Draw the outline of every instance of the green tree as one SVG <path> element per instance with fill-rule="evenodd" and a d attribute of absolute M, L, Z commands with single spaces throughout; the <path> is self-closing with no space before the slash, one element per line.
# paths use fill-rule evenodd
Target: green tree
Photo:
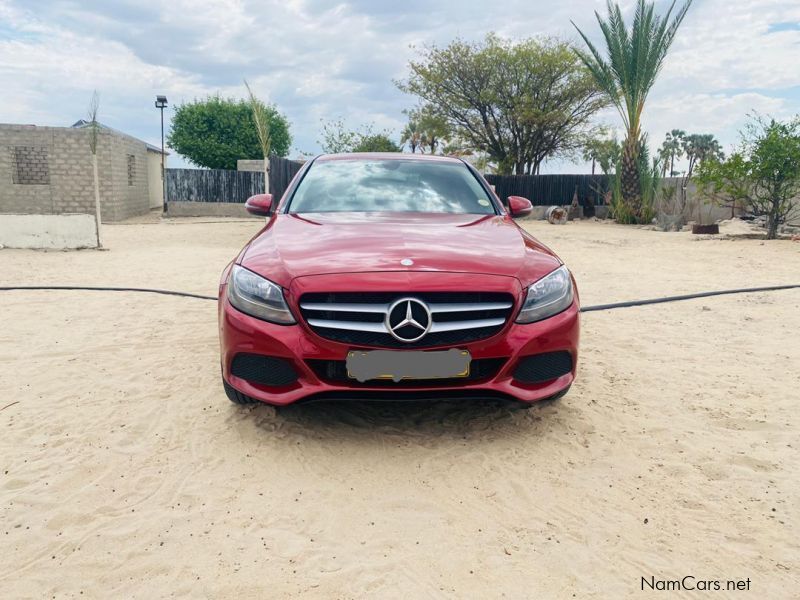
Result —
<path fill-rule="evenodd" d="M 352 150 L 354 152 L 401 152 L 401 147 L 391 140 L 387 134 L 383 133 L 377 133 L 368 135 L 362 137 L 358 143 Z"/>
<path fill-rule="evenodd" d="M 621 146 L 616 137 L 607 137 L 607 133 L 603 128 L 599 135 L 588 138 L 585 142 L 582 153 L 583 160 L 592 162 L 592 176 L 595 172 L 597 164 L 606 177 L 597 182 L 592 182 L 591 187 L 597 195 L 596 203 L 600 203 L 601 199 L 605 203 L 610 202 L 610 186 L 613 178 L 608 177 L 616 168 L 619 162 L 621 153 Z"/>
<path fill-rule="evenodd" d="M 332 154 L 352 152 L 355 147 L 359 144 L 362 138 L 372 134 L 371 126 L 367 127 L 366 132 L 359 132 L 347 129 L 342 118 L 329 121 L 322 121 L 322 139 L 317 141 L 324 153 Z"/>
<path fill-rule="evenodd" d="M 662 177 L 668 176 L 673 177 L 677 174 L 674 167 L 675 159 L 680 159 L 683 154 L 683 139 L 686 134 L 684 130 L 674 129 L 666 134 L 665 139 L 659 151 L 659 155 L 662 161 Z M 669 166 L 669 175 L 666 173 Z"/>
<path fill-rule="evenodd" d="M 426 147 L 430 154 L 435 154 L 437 150 L 440 146 L 444 146 L 445 142 L 452 136 L 452 130 L 446 118 L 437 112 L 435 108 L 430 104 L 426 104 L 410 113 L 416 122 L 420 133 L 420 151 L 423 153 Z"/>
<path fill-rule="evenodd" d="M 731 215 L 733 219 L 737 207 L 745 208 L 749 192 L 748 174 L 749 164 L 741 152 L 733 152 L 727 159 L 719 159 L 713 158 L 702 163 L 698 166 L 695 176 L 699 195 L 709 198 L 722 206 L 731 207 Z"/>
<path fill-rule="evenodd" d="M 323 120 L 322 137 L 318 142 L 324 153 L 375 152 L 399 152 L 403 149 L 392 140 L 388 131 L 375 132 L 372 124 L 365 125 L 359 130 L 352 130 L 347 128 L 342 118 L 325 122 Z"/>
<path fill-rule="evenodd" d="M 260 141 L 251 101 L 222 98 L 218 96 L 210 96 L 205 99 L 181 104 L 176 108 L 167 140 L 170 147 L 196 165 L 213 169 L 236 169 L 237 159 L 263 159 L 263 147 Z M 288 120 L 271 105 L 266 105 L 255 99 L 263 108 L 263 116 L 267 119 L 271 152 L 279 156 L 287 156 L 291 141 Z"/>
<path fill-rule="evenodd" d="M 800 207 L 800 118 L 785 122 L 753 116 L 742 133 L 743 141 L 740 150 L 726 160 L 715 157 L 700 163 L 696 180 L 702 192 L 714 199 L 740 205 L 767 218 L 767 239 L 775 239 L 781 222 L 797 214 Z"/>
<path fill-rule="evenodd" d="M 708 159 L 723 160 L 724 154 L 719 143 L 715 138 L 713 134 L 692 134 L 690 135 L 684 135 L 681 142 L 682 150 L 686 155 L 689 163 L 685 178 L 685 183 L 691 178 L 696 167 L 704 161 Z"/>
<path fill-rule="evenodd" d="M 670 22 L 670 17 L 675 6 L 674 0 L 663 17 L 655 15 L 654 2 L 638 0 L 633 21 L 629 30 L 624 20 L 619 5 L 607 0 L 608 17 L 604 19 L 595 12 L 606 46 L 606 57 L 598 49 L 580 29 L 575 26 L 589 51 L 578 50 L 578 55 L 592 74 L 597 84 L 605 93 L 618 110 L 627 131 L 621 164 L 619 192 L 628 212 L 636 222 L 642 222 L 645 218 L 643 211 L 640 167 L 643 163 L 637 159 L 641 148 L 641 118 L 647 96 L 655 81 L 680 24 L 693 0 L 687 0 Z"/>
<path fill-rule="evenodd" d="M 722 151 L 719 143 L 712 134 L 692 134 L 684 136 L 681 142 L 683 153 L 687 156 L 688 162 L 688 168 L 681 181 L 681 210 L 686 207 L 688 185 L 694 174 L 697 167 L 707 160 L 713 160 L 720 161 L 724 159 L 724 155 Z M 702 223 L 701 206 L 698 202 L 698 218 Z"/>
<path fill-rule="evenodd" d="M 607 103 L 587 70 L 582 66 L 569 43 L 553 38 L 528 39 L 515 44 L 490 33 L 482 42 L 471 43 L 458 39 L 443 48 L 430 46 L 421 51 L 419 59 L 409 62 L 410 75 L 405 81 L 395 82 L 401 90 L 417 96 L 448 124 L 451 134 L 476 151 L 483 151 L 505 173 L 537 173 L 545 158 L 570 155 L 579 150 L 587 133 L 591 131 L 590 118 Z"/>
<path fill-rule="evenodd" d="M 418 123 L 413 115 L 409 115 L 409 120 L 401 133 L 401 144 L 408 144 L 412 154 L 416 152 L 417 148 L 420 148 L 422 136 Z"/>
<path fill-rule="evenodd" d="M 584 145 L 582 156 L 584 160 L 592 162 L 592 174 L 595 174 L 595 166 L 599 165 L 603 174 L 607 175 L 611 173 L 618 163 L 621 155 L 621 146 L 616 137 L 608 138 L 604 136 L 598 136 L 587 139 Z"/>

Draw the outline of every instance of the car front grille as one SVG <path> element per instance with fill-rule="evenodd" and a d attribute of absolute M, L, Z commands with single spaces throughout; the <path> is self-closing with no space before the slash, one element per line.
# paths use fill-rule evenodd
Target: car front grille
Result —
<path fill-rule="evenodd" d="M 392 388 L 413 387 L 443 387 L 468 383 L 473 383 L 494 377 L 508 358 L 485 358 L 483 359 L 473 359 L 470 364 L 469 374 L 465 377 L 430 379 L 404 379 L 397 382 L 384 379 L 374 379 L 361 383 L 349 377 L 347 373 L 346 361 L 334 360 L 307 359 L 306 362 L 320 379 L 333 383 L 344 383 L 352 387 L 388 387 Z"/>
<path fill-rule="evenodd" d="M 306 293 L 300 299 L 300 310 L 303 318 L 312 330 L 323 338 L 356 346 L 399 348 L 413 348 L 456 345 L 487 338 L 499 332 L 507 322 L 513 310 L 514 300 L 512 294 L 491 292 L 436 292 L 416 293 L 410 292 L 338 293 Z M 432 320 L 430 330 L 421 339 L 409 342 L 398 340 L 389 333 L 384 323 L 390 307 L 394 302 L 403 298 L 411 298 L 424 302 L 430 311 Z"/>

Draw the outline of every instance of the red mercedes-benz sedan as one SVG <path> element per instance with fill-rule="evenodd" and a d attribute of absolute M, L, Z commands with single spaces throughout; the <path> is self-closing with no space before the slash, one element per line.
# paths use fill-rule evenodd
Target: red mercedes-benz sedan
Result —
<path fill-rule="evenodd" d="M 512 195 L 507 211 L 479 172 L 460 159 L 409 154 L 347 154 L 321 156 L 306 163 L 276 206 L 268 193 L 248 199 L 248 211 L 268 217 L 265 225 L 222 273 L 219 291 L 219 319 L 223 384 L 229 398 L 236 403 L 264 402 L 275 405 L 322 399 L 464 399 L 503 398 L 528 403 L 565 394 L 575 378 L 579 333 L 578 295 L 573 277 L 558 257 L 515 223 L 511 217 L 531 212 L 530 201 Z"/>

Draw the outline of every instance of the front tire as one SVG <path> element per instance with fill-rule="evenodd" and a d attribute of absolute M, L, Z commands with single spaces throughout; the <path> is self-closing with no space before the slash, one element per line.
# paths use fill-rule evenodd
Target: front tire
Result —
<path fill-rule="evenodd" d="M 529 409 L 537 405 L 550 404 L 555 402 L 567 394 L 571 386 L 569 386 L 564 389 L 550 396 L 540 400 L 533 402 L 519 402 L 520 408 L 525 409 Z"/>
<path fill-rule="evenodd" d="M 238 391 L 229 384 L 223 379 L 223 386 L 228 399 L 233 403 L 239 405 L 248 405 L 257 403 L 257 400 Z"/>

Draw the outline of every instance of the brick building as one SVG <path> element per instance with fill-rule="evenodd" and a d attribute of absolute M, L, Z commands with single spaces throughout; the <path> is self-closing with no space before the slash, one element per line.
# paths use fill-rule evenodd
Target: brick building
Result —
<path fill-rule="evenodd" d="M 89 123 L 79 121 L 71 127 L 42 127 L 30 125 L 0 124 L 0 214 L 94 214 L 95 210 Z M 146 213 L 153 207 L 159 207 L 162 201 L 162 184 L 160 176 L 160 149 L 109 127 L 99 125 L 97 153 L 102 222 L 115 221 Z"/>

